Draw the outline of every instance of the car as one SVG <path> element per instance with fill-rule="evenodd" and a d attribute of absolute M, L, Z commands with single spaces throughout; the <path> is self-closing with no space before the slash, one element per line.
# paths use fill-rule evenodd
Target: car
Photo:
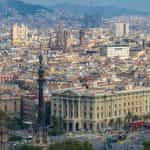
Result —
<path fill-rule="evenodd" d="M 107 133 L 112 131 L 112 129 L 110 128 L 102 128 L 100 132 L 103 133 Z"/>
<path fill-rule="evenodd" d="M 72 137 L 73 135 L 73 133 L 71 132 L 69 132 L 65 135 Z"/>
<path fill-rule="evenodd" d="M 107 138 L 107 143 L 117 143 L 119 139 L 119 137 L 117 136 L 112 136 Z"/>
<path fill-rule="evenodd" d="M 94 133 L 91 131 L 93 130 L 91 130 L 86 131 L 90 134 Z"/>

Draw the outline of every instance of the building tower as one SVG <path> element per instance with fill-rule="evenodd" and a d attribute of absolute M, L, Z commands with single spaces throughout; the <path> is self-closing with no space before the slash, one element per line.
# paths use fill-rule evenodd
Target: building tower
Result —
<path fill-rule="evenodd" d="M 80 30 L 79 32 L 79 36 L 80 46 L 83 46 L 84 45 L 85 37 L 85 31 L 84 30 Z"/>
<path fill-rule="evenodd" d="M 120 23 L 115 23 L 115 35 L 118 37 L 128 36 L 130 31 L 129 30 L 129 24 L 128 23 L 124 23 L 118 22 Z"/>

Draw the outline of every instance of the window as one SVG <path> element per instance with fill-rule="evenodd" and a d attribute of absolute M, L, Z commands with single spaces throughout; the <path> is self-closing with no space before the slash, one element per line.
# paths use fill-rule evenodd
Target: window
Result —
<path fill-rule="evenodd" d="M 93 109 L 91 104 L 90 107 L 90 111 L 94 110 Z"/>
<path fill-rule="evenodd" d="M 74 117 L 73 116 L 73 112 L 71 110 L 70 114 L 70 118 Z"/>
<path fill-rule="evenodd" d="M 57 108 L 57 105 L 55 103 L 54 105 L 54 109 L 56 112 Z"/>
<path fill-rule="evenodd" d="M 93 124 L 91 122 L 90 124 L 90 130 L 94 129 L 93 128 Z"/>
<path fill-rule="evenodd" d="M 59 109 L 61 109 L 61 104 L 59 104 Z"/>
<path fill-rule="evenodd" d="M 138 108 L 136 108 L 136 112 L 138 112 Z"/>
<path fill-rule="evenodd" d="M 99 119 L 99 113 L 97 113 L 97 119 Z"/>
<path fill-rule="evenodd" d="M 103 118 L 103 113 L 101 113 L 101 118 Z"/>
<path fill-rule="evenodd" d="M 7 112 L 7 104 L 5 104 L 4 109 L 5 112 Z"/>
<path fill-rule="evenodd" d="M 115 114 L 116 117 L 117 115 L 117 111 L 116 110 L 114 114 Z"/>
<path fill-rule="evenodd" d="M 147 105 L 145 108 L 146 112 L 147 110 Z"/>
<path fill-rule="evenodd" d="M 97 106 L 97 110 L 99 110 L 99 106 Z"/>
<path fill-rule="evenodd" d="M 78 118 L 78 112 L 76 112 L 76 118 Z"/>
<path fill-rule="evenodd" d="M 100 126 L 99 127 L 99 123 L 97 123 L 97 130 L 99 130 Z"/>
<path fill-rule="evenodd" d="M 87 107 L 86 103 L 83 103 L 83 109 L 86 110 L 87 110 Z"/>
<path fill-rule="evenodd" d="M 111 112 L 109 112 L 109 117 L 111 117 Z"/>
<path fill-rule="evenodd" d="M 61 116 L 61 111 L 59 111 L 59 116 Z"/>
<path fill-rule="evenodd" d="M 121 115 L 121 110 L 119 110 L 119 115 Z"/>
<path fill-rule="evenodd" d="M 17 104 L 15 100 L 14 105 L 14 112 L 18 111 L 17 110 Z"/>
<path fill-rule="evenodd" d="M 89 115 L 90 115 L 90 119 L 92 119 L 93 116 L 91 112 Z"/>
<path fill-rule="evenodd" d="M 87 124 L 85 122 L 84 124 L 84 128 L 86 131 L 87 127 Z"/>
<path fill-rule="evenodd" d="M 54 110 L 54 116 L 56 116 L 56 110 Z"/>
<path fill-rule="evenodd" d="M 88 117 L 87 116 L 86 112 L 84 112 L 84 118 Z"/>

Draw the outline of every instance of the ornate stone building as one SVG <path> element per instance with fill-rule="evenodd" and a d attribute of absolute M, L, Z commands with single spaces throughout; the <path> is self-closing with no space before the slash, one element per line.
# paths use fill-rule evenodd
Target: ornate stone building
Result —
<path fill-rule="evenodd" d="M 0 110 L 8 114 L 8 115 L 14 117 L 12 116 L 16 116 L 20 117 L 20 112 L 21 98 L 18 96 L 13 96 L 8 94 L 4 94 L 0 96 Z"/>
<path fill-rule="evenodd" d="M 118 118 L 122 120 L 122 122 L 129 112 L 140 117 L 149 113 L 150 113 L 150 89 L 145 89 L 128 91 L 110 92 L 102 92 L 101 90 L 97 89 L 68 89 L 70 90 L 65 90 L 57 91 L 53 92 L 52 96 L 51 109 L 51 114 L 52 116 L 61 117 L 64 119 L 64 128 L 68 131 L 76 131 L 80 129 L 97 131 L 101 129 L 99 128 L 111 126 L 111 123 L 116 121 Z"/>

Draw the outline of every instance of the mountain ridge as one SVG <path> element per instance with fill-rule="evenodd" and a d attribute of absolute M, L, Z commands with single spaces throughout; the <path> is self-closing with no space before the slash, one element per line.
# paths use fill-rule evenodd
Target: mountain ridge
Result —
<path fill-rule="evenodd" d="M 11 13 L 11 12 L 15 11 L 20 15 L 26 15 L 35 14 L 42 11 L 43 10 L 50 12 L 51 12 L 53 11 L 49 8 L 44 7 L 44 6 L 32 4 L 26 3 L 22 1 L 18 0 L 0 0 L 0 9 L 1 13 L 7 12 Z"/>
<path fill-rule="evenodd" d="M 131 9 L 117 7 L 109 5 L 107 6 L 91 6 L 75 4 L 62 3 L 60 4 L 53 5 L 53 9 L 55 10 L 56 9 L 64 9 L 66 11 L 70 11 L 71 13 L 80 14 L 86 14 L 84 13 L 90 14 L 94 14 L 98 13 L 102 15 L 101 16 L 105 17 L 109 17 L 125 15 L 149 15 L 150 13 L 150 12 L 143 11 L 139 11 Z"/>

